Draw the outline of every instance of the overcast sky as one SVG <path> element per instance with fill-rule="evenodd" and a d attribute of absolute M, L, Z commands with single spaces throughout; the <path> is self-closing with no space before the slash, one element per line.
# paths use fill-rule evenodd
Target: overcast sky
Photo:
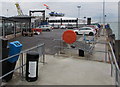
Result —
<path fill-rule="evenodd" d="M 2 6 L 2 12 L 0 12 L 0 15 L 9 16 L 13 16 L 17 15 L 17 12 L 16 8 L 14 4 L 17 2 L 19 2 L 21 8 L 23 12 L 23 13 L 28 15 L 29 10 L 40 9 L 38 10 L 43 9 L 45 9 L 45 6 L 44 8 L 43 4 L 47 4 L 50 8 L 52 11 L 61 12 L 65 13 L 65 16 L 70 17 L 78 17 L 78 10 L 77 6 L 79 5 L 81 6 L 80 11 L 80 16 L 81 18 L 86 17 L 92 17 L 93 19 L 97 19 L 99 21 L 101 20 L 102 22 L 103 12 L 103 0 L 28 0 L 30 1 L 26 0 L 5 0 L 1 2 L 0 1 L 0 6 Z M 105 12 L 107 16 L 106 19 L 108 21 L 116 21 L 118 17 L 118 1 L 120 0 L 105 0 L 106 4 L 105 5 Z M 47 10 L 46 10 L 46 14 L 47 14 L 51 11 Z M 8 8 L 8 13 L 7 11 Z"/>
<path fill-rule="evenodd" d="M 2 0 L 0 1 L 7 2 L 104 2 L 102 1 L 109 2 L 119 2 L 119 0 Z"/>

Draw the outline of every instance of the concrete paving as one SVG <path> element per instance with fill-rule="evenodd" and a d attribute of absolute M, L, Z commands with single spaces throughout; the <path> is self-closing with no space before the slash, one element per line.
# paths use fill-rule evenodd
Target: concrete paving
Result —
<path fill-rule="evenodd" d="M 79 59 L 72 57 L 68 57 L 56 56 L 46 55 L 46 62 L 48 62 L 44 65 L 40 63 L 39 64 L 39 77 L 37 81 L 33 82 L 21 81 L 19 77 L 19 74 L 15 76 L 14 77 L 8 84 L 9 85 L 114 85 L 114 83 L 113 79 L 110 75 L 110 64 L 100 62 L 84 60 Z"/>
<path fill-rule="evenodd" d="M 34 35 L 33 37 L 29 37 L 25 36 L 27 37 L 22 36 L 14 38 L 9 40 L 9 42 L 16 41 L 21 41 L 19 42 L 23 44 L 22 50 L 25 50 L 30 48 L 39 44 L 45 43 L 45 50 L 46 54 L 53 54 L 57 51 L 54 49 L 54 46 L 59 46 L 60 45 L 60 41 L 54 41 L 54 39 L 61 39 L 62 37 L 63 32 L 67 30 L 64 29 L 54 29 L 53 31 L 49 32 L 42 32 L 42 34 L 38 35 Z M 81 36 L 77 36 L 77 39 L 81 38 L 79 37 Z"/>
<path fill-rule="evenodd" d="M 64 54 L 52 55 L 47 54 L 46 57 L 46 62 L 48 62 L 44 65 L 40 63 L 39 64 L 39 77 L 37 81 L 33 82 L 28 82 L 24 79 L 23 81 L 21 80 L 20 75 L 18 72 L 15 72 L 13 78 L 9 83 L 8 81 L 8 85 L 114 85 L 114 78 L 111 77 L 110 72 L 110 65 L 109 63 L 101 62 L 97 62 L 100 61 L 104 61 L 105 59 L 105 44 L 97 43 L 95 45 L 94 51 L 92 55 L 87 54 L 87 56 L 83 57 L 78 56 L 78 50 L 73 49 L 73 50 L 70 49 L 64 50 Z M 40 37 L 39 35 L 34 37 L 28 37 L 31 39 L 26 38 L 20 39 L 18 37 L 18 40 L 24 41 L 22 42 L 26 47 L 24 47 L 24 49 L 28 48 L 28 47 L 36 44 L 35 42 L 37 42 L 39 37 L 39 41 L 40 42 L 46 42 L 47 45 L 45 45 L 51 49 L 53 49 L 54 48 L 50 48 L 54 46 L 53 42 L 50 44 L 49 36 L 40 35 Z M 106 41 L 104 36 L 100 36 L 99 39 L 96 40 L 99 42 L 104 42 Z M 24 44 L 28 44 L 28 42 L 26 42 L 26 40 L 31 42 L 32 43 L 27 46 Z M 57 38 L 54 39 L 58 39 L 59 39 L 61 35 L 61 32 Z M 77 36 L 81 39 L 82 36 Z M 54 37 L 51 33 L 50 35 L 52 37 Z M 48 34 L 47 32 L 45 35 Z M 36 39 L 34 40 L 34 38 L 36 38 Z M 34 44 L 32 42 L 34 41 L 34 43 Z M 95 60 L 97 61 L 92 61 Z M 53 39 L 55 38 L 51 38 Z"/>

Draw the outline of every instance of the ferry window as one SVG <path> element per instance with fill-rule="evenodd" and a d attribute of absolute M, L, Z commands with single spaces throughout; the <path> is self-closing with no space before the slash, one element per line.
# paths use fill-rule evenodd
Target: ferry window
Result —
<path fill-rule="evenodd" d="M 68 24 L 68 26 L 74 26 L 72 24 Z"/>
<path fill-rule="evenodd" d="M 54 21 L 57 23 L 57 20 Z"/>
<path fill-rule="evenodd" d="M 68 22 L 65 20 L 63 20 L 63 22 Z"/>
<path fill-rule="evenodd" d="M 76 22 L 76 20 L 72 20 L 72 22 Z"/>
<path fill-rule="evenodd" d="M 51 20 L 51 22 L 56 22 L 53 20 Z"/>
<path fill-rule="evenodd" d="M 58 22 L 61 22 L 59 19 Z"/>
<path fill-rule="evenodd" d="M 69 22 L 72 22 L 72 20 L 69 20 Z"/>
<path fill-rule="evenodd" d="M 58 23 L 58 20 L 55 21 Z"/>
<path fill-rule="evenodd" d="M 47 22 L 52 22 L 50 23 L 56 22 L 54 20 L 50 20 Z"/>
<path fill-rule="evenodd" d="M 77 20 L 74 20 L 74 22 L 77 22 Z"/>
<path fill-rule="evenodd" d="M 65 20 L 62 20 L 62 22 L 65 22 Z"/>
<path fill-rule="evenodd" d="M 66 22 L 69 22 L 69 20 L 66 20 Z"/>
<path fill-rule="evenodd" d="M 48 22 L 52 22 L 52 20 L 48 20 Z"/>

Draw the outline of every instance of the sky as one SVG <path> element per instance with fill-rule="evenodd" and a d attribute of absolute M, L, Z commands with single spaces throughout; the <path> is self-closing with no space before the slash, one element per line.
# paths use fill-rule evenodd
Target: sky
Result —
<path fill-rule="evenodd" d="M 102 20 L 103 18 L 103 1 L 105 1 L 105 10 L 106 18 L 106 22 L 114 22 L 113 24 L 111 23 L 111 25 L 114 33 L 115 32 L 117 36 L 118 34 L 118 24 L 116 23 L 118 20 L 118 12 L 120 13 L 119 9 L 118 8 L 118 4 L 119 0 L 0 0 L 0 16 L 16 16 L 17 14 L 17 10 L 15 6 L 16 1 L 17 2 L 19 3 L 22 10 L 25 15 L 28 15 L 30 9 L 31 10 L 37 10 L 35 9 L 40 10 L 44 9 L 46 10 L 46 14 L 50 13 L 50 11 L 46 9 L 43 5 L 43 4 L 47 4 L 50 8 L 53 11 L 65 13 L 65 16 L 68 17 L 73 17 L 78 18 L 78 10 L 77 6 L 79 5 L 81 6 L 80 11 L 80 17 L 82 18 L 86 17 L 90 17 L 93 19 L 91 20 L 95 20 L 99 22 L 100 22 L 104 21 Z M 120 37 L 120 32 L 119 35 Z"/>
<path fill-rule="evenodd" d="M 53 11 L 65 13 L 65 16 L 70 17 L 78 17 L 78 10 L 77 6 L 79 5 L 81 6 L 80 11 L 80 17 L 82 18 L 86 17 L 90 17 L 96 20 L 101 21 L 102 21 L 103 13 L 103 0 L 28 0 L 30 1 L 26 0 L 2 0 L 4 1 L 0 2 L 0 7 L 2 7 L 2 9 L 0 9 L 0 15 L 7 16 L 13 16 L 17 15 L 17 11 L 15 5 L 13 5 L 17 2 L 19 3 L 22 10 L 24 14 L 28 15 L 30 9 L 31 10 L 38 9 L 38 10 L 43 9 L 47 9 L 42 5 L 44 4 L 47 4 L 50 8 Z M 106 21 L 117 21 L 118 15 L 118 1 L 120 0 L 105 0 L 106 4 L 105 2 L 105 7 Z M 46 10 L 46 14 L 47 14 L 51 11 L 47 10 Z"/>
<path fill-rule="evenodd" d="M 119 0 L 0 0 L 3 2 L 104 2 L 102 1 L 109 2 L 119 2 Z"/>

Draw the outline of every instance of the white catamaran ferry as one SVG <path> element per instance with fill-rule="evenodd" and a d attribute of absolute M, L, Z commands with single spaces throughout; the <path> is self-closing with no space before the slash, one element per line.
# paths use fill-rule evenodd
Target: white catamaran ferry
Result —
<path fill-rule="evenodd" d="M 49 17 L 48 20 L 49 24 L 54 27 L 56 28 L 60 28 L 60 26 L 65 26 L 66 28 L 70 28 L 81 27 L 87 24 L 87 19 L 76 18 L 70 17 Z M 91 21 L 91 24 L 95 24 L 99 22 Z"/>

